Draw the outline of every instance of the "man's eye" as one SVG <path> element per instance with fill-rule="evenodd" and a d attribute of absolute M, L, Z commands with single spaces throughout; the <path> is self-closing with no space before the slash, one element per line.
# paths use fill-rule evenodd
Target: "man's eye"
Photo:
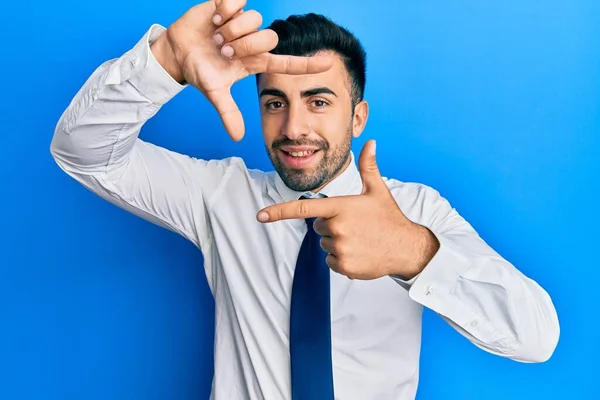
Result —
<path fill-rule="evenodd" d="M 318 108 L 322 108 L 326 106 L 328 104 L 325 101 L 321 100 L 314 100 L 313 102 L 314 106 Z"/>
<path fill-rule="evenodd" d="M 279 101 L 275 101 L 267 103 L 267 108 L 272 109 L 276 109 L 281 108 L 284 106 L 283 102 Z"/>

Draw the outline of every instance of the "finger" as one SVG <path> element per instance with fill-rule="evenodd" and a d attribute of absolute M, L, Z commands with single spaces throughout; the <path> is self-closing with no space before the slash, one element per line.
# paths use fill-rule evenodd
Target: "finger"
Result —
<path fill-rule="evenodd" d="M 278 42 L 277 34 L 270 30 L 261 30 L 249 34 L 228 43 L 220 50 L 222 54 L 227 57 L 234 57 L 241 59 L 251 56 L 260 55 L 274 49 Z"/>
<path fill-rule="evenodd" d="M 330 69 L 333 65 L 333 57 L 330 55 L 317 55 L 309 57 L 282 55 L 275 55 L 270 53 L 268 54 L 264 54 L 264 64 L 259 72 L 290 74 L 294 75 L 309 74 L 324 72 Z"/>
<path fill-rule="evenodd" d="M 250 46 L 253 50 L 250 53 L 254 55 L 243 58 L 244 65 L 250 74 L 270 73 L 276 73 L 294 75 L 300 75 L 320 73 L 329 70 L 333 64 L 333 56 L 326 54 L 321 54 L 308 57 L 302 56 L 275 55 L 268 52 L 277 46 L 278 38 L 275 32 L 268 29 L 264 29 L 238 40 L 243 40 L 260 34 L 260 38 L 257 42 L 247 43 L 241 46 L 242 48 Z"/>
<path fill-rule="evenodd" d="M 217 30 L 215 37 L 215 41 L 218 45 L 235 40 L 258 30 L 262 23 L 262 18 L 261 14 L 254 10 L 250 10 L 240 14 L 240 15 L 233 18 Z"/>
<path fill-rule="evenodd" d="M 328 220 L 329 219 L 322 218 L 318 218 L 314 221 L 313 226 L 313 230 L 314 228 L 315 232 L 322 236 L 329 236 L 329 237 L 333 236 L 333 234 L 327 222 Z"/>
<path fill-rule="evenodd" d="M 322 237 L 320 240 L 320 245 L 323 250 L 327 253 L 334 255 L 336 255 L 336 253 L 334 249 L 333 239 L 330 237 Z"/>
<path fill-rule="evenodd" d="M 375 152 L 376 148 L 376 144 L 374 140 L 369 140 L 363 147 L 359 157 L 359 170 L 363 185 L 363 193 L 375 192 L 387 187 L 383 181 L 376 160 Z"/>
<path fill-rule="evenodd" d="M 334 255 L 332 254 L 328 254 L 325 259 L 326 263 L 333 271 L 338 272 L 339 272 L 339 262 L 338 258 Z"/>
<path fill-rule="evenodd" d="M 212 19 L 213 23 L 218 26 L 222 25 L 226 23 L 237 13 L 246 5 L 246 0 L 215 0 L 216 9 Z"/>
<path fill-rule="evenodd" d="M 237 141 L 241 140 L 244 135 L 244 131 L 245 129 L 242 115 L 228 88 L 225 90 L 221 90 L 209 92 L 206 94 L 208 99 L 214 106 L 218 112 L 225 128 L 233 140 Z"/>
<path fill-rule="evenodd" d="M 287 219 L 303 219 L 315 217 L 331 218 L 338 214 L 340 206 L 341 199 L 337 198 L 325 198 L 321 199 L 299 200 L 277 204 L 264 208 L 258 213 L 257 218 L 260 222 L 272 222 Z"/>

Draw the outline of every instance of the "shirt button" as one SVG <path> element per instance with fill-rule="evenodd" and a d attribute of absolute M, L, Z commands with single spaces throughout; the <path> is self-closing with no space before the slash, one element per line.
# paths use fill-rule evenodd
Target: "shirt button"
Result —
<path fill-rule="evenodd" d="M 469 324 L 473 327 L 476 327 L 478 324 L 479 323 L 475 320 L 474 320 Z"/>
<path fill-rule="evenodd" d="M 135 67 L 137 64 L 137 62 L 138 60 L 136 55 L 133 55 L 131 58 L 131 62 Z"/>
<path fill-rule="evenodd" d="M 435 292 L 436 288 L 437 287 L 433 284 L 432 284 L 428 286 L 427 289 L 426 295 L 429 295 Z"/>
<path fill-rule="evenodd" d="M 92 94 L 93 99 L 96 99 L 97 97 L 97 95 L 98 91 L 96 87 L 93 87 L 91 92 Z"/>

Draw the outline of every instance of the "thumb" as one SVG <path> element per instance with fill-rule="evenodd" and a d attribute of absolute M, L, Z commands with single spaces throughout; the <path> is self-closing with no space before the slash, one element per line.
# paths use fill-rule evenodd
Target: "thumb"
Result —
<path fill-rule="evenodd" d="M 387 187 L 383 181 L 376 161 L 376 144 L 375 140 L 369 140 L 363 147 L 359 157 L 359 169 L 363 184 L 363 194 L 377 192 L 384 186 L 387 191 Z"/>
<path fill-rule="evenodd" d="M 241 113 L 230 92 L 230 88 L 225 88 L 212 91 L 207 93 L 206 96 L 210 102 L 214 105 L 220 116 L 223 124 L 230 137 L 235 141 L 239 141 L 243 138 L 245 131 L 244 121 Z"/>

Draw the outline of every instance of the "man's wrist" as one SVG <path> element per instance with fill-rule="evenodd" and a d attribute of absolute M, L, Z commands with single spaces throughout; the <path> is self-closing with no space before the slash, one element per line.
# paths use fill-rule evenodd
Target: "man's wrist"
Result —
<path fill-rule="evenodd" d="M 422 272 L 424 268 L 428 265 L 440 248 L 440 244 L 437 238 L 427 227 L 420 225 L 416 225 L 417 232 L 415 260 L 414 267 L 414 273 L 409 278 L 409 279 L 417 275 Z"/>
<path fill-rule="evenodd" d="M 388 275 L 393 275 L 401 277 L 406 280 L 409 280 L 420 274 L 433 258 L 439 249 L 440 245 L 439 241 L 435 235 L 427 228 L 418 224 L 413 224 L 414 228 L 410 247 L 412 250 L 410 255 L 403 254 L 399 263 L 395 267 L 393 272 Z"/>
<path fill-rule="evenodd" d="M 168 41 L 167 30 L 159 36 L 155 42 L 151 44 L 150 48 L 155 59 L 168 74 L 176 81 L 180 84 L 185 84 L 185 80 L 176 62 L 173 50 Z"/>

